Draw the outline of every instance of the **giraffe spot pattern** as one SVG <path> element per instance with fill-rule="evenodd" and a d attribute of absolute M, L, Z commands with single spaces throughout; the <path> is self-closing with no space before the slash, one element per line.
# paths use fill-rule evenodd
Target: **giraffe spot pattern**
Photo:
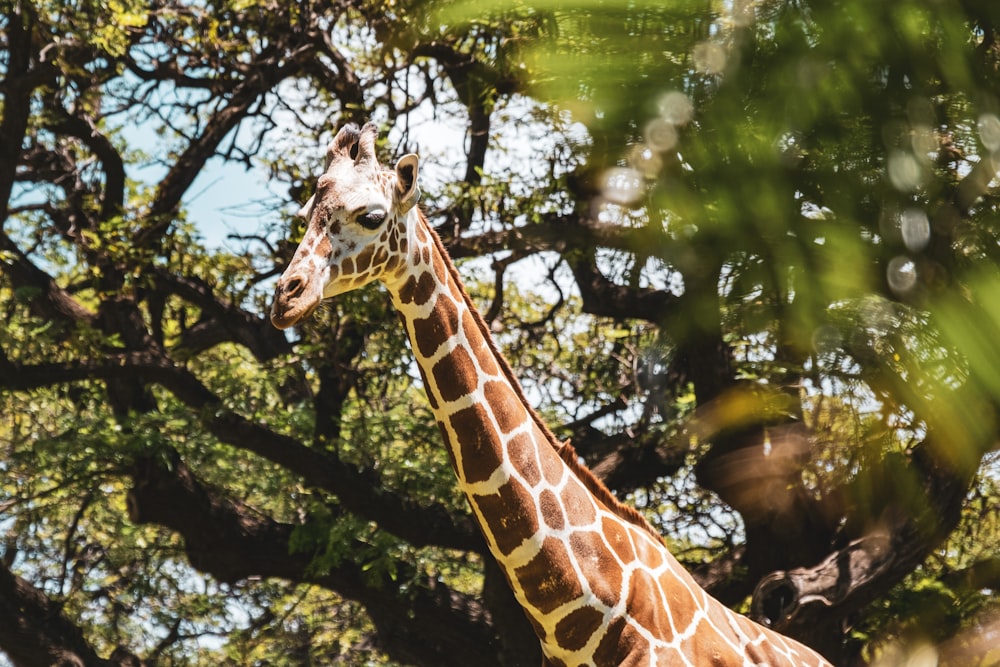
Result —
<path fill-rule="evenodd" d="M 453 449 L 449 447 L 446 450 L 451 463 L 454 470 L 458 471 L 459 467 Z M 440 430 L 446 440 L 449 438 L 448 430 L 446 424 L 439 420 L 437 423 Z"/>
<path fill-rule="evenodd" d="M 463 292 L 463 288 L 456 282 L 452 280 L 447 280 L 447 284 L 449 292 L 454 300 L 461 302 L 465 300 L 465 296 Z"/>
<path fill-rule="evenodd" d="M 502 433 L 506 434 L 523 425 L 528 418 L 528 413 L 514 392 L 505 382 L 491 381 L 484 384 L 484 397 L 492 412 Z"/>
<path fill-rule="evenodd" d="M 439 407 L 439 403 L 434 392 L 430 391 L 424 391 L 432 410 L 436 411 Z M 423 383 L 426 388 L 431 386 L 427 376 L 427 372 L 423 365 L 418 365 L 418 369 Z M 439 421 L 439 423 L 446 438 L 448 437 L 447 433 L 444 429 L 444 424 Z M 447 448 L 450 454 L 451 448 Z"/>
<path fill-rule="evenodd" d="M 418 353 L 425 358 L 430 358 L 437 350 L 439 346 L 457 333 L 458 321 L 458 315 L 456 305 L 448 299 L 438 299 L 432 313 L 426 318 L 413 320 L 413 330 Z M 416 302 L 420 305 L 418 291 Z M 433 284 L 430 289 L 433 293 Z"/>
<path fill-rule="evenodd" d="M 374 251 L 374 246 L 366 246 L 356 257 L 357 272 L 361 273 L 366 271 L 370 268 Z"/>
<path fill-rule="evenodd" d="M 543 520 L 548 527 L 554 530 L 562 530 L 565 526 L 565 520 L 559 500 L 555 493 L 548 489 L 543 489 L 539 496 L 539 502 L 540 512 Z"/>
<path fill-rule="evenodd" d="M 580 650 L 587 644 L 591 637 L 604 622 L 604 613 L 592 606 L 584 606 L 570 612 L 556 624 L 554 636 L 559 646 L 572 651 Z"/>
<path fill-rule="evenodd" d="M 689 582 L 679 579 L 679 576 L 668 570 L 661 575 L 654 590 L 658 591 L 657 603 L 664 607 L 669 615 L 673 628 L 682 631 L 698 621 L 697 616 L 702 608 L 692 589 L 688 588 Z"/>
<path fill-rule="evenodd" d="M 522 433 L 512 437 L 507 446 L 507 453 L 511 465 L 531 487 L 537 486 L 542 480 L 535 449 L 535 444 L 528 433 Z"/>
<path fill-rule="evenodd" d="M 642 619 L 642 625 L 653 632 L 657 636 L 669 641 L 673 639 L 673 632 L 668 614 L 663 605 L 663 600 L 658 583 L 649 573 L 642 569 L 638 569 L 632 572 L 629 582 L 628 597 L 626 603 L 630 616 Z"/>
<path fill-rule="evenodd" d="M 604 516 L 601 523 L 603 533 L 608 543 L 618 558 L 621 563 L 632 563 L 636 558 L 635 551 L 629 538 L 627 530 L 616 521 L 607 516 Z"/>
<path fill-rule="evenodd" d="M 554 537 L 547 537 L 543 542 L 538 554 L 526 564 L 515 569 L 515 577 L 521 586 L 525 600 L 543 614 L 549 614 L 566 601 L 579 598 L 583 593 L 582 586 L 571 566 L 569 554 L 562 541 Z"/>
<path fill-rule="evenodd" d="M 460 445 L 461 462 L 460 470 L 467 485 L 488 480 L 495 469 L 502 464 L 502 445 L 499 434 L 482 428 L 482 423 L 490 418 L 484 406 L 476 404 L 455 412 L 448 420 L 455 434 L 455 439 Z"/>
<path fill-rule="evenodd" d="M 627 623 L 624 617 L 618 616 L 611 620 L 594 653 L 594 663 L 601 667 L 609 667 L 620 664 L 622 656 L 627 655 L 646 644 L 639 634 Z"/>
<path fill-rule="evenodd" d="M 483 373 L 489 375 L 497 375 L 499 370 L 492 352 L 484 340 L 479 344 L 472 344 L 472 348 L 478 364 Z M 466 335 L 467 340 L 474 341 L 481 338 L 476 324 L 470 312 L 467 310 L 462 313 L 462 328 Z"/>
<path fill-rule="evenodd" d="M 712 625 L 707 623 L 702 626 L 697 633 L 681 642 L 678 648 L 695 665 L 704 665 L 708 667 L 723 667 L 726 663 L 719 647 L 724 646 L 726 641 Z M 747 651 L 747 655 L 751 658 L 753 664 L 766 664 L 766 660 L 758 660 L 752 655 L 753 651 Z"/>
<path fill-rule="evenodd" d="M 332 245 L 329 236 L 326 234 L 321 234 L 319 239 L 315 247 L 314 254 L 320 257 L 328 257 L 332 252 Z"/>
<path fill-rule="evenodd" d="M 492 531 L 497 547 L 504 555 L 508 555 L 538 531 L 538 520 L 533 508 L 533 504 L 530 492 L 514 479 L 498 488 L 497 493 L 487 495 L 473 494 L 472 499 L 483 516 L 490 517 L 490 521 L 499 529 Z"/>
<path fill-rule="evenodd" d="M 434 273 L 439 284 L 443 286 L 447 286 L 453 298 L 457 301 L 462 301 L 462 294 L 461 289 L 455 281 L 450 279 L 447 263 L 441 261 L 437 261 L 432 264 Z"/>
<path fill-rule="evenodd" d="M 570 535 L 571 550 L 578 565 L 593 594 L 603 603 L 609 607 L 613 607 L 618 603 L 622 586 L 622 574 L 612 553 L 604 543 L 600 534 L 594 531 L 579 531 Z"/>
<path fill-rule="evenodd" d="M 644 564 L 651 571 L 659 570 L 664 564 L 663 546 L 661 541 L 657 540 L 647 532 L 628 526 L 627 528 L 632 536 L 636 549 L 636 559 Z"/>
<path fill-rule="evenodd" d="M 434 385 L 437 389 L 443 402 L 450 403 L 465 395 L 472 393 L 477 389 L 477 376 L 473 360 L 465 348 L 460 346 L 455 348 L 451 353 L 444 356 L 435 363 L 432 370 Z"/>
<path fill-rule="evenodd" d="M 429 301 L 435 290 L 435 284 L 433 276 L 428 273 L 422 273 L 419 277 L 411 275 L 407 280 L 399 291 L 400 301 L 405 304 L 413 304 L 418 306 L 422 306 Z"/>
<path fill-rule="evenodd" d="M 575 476 L 570 475 L 564 487 L 560 493 L 560 497 L 567 516 L 572 526 L 591 526 L 596 520 L 597 516 L 593 498 Z"/>
<path fill-rule="evenodd" d="M 554 487 L 558 486 L 561 482 L 567 470 L 565 465 L 557 455 L 545 456 L 540 457 L 540 464 L 545 482 Z"/>

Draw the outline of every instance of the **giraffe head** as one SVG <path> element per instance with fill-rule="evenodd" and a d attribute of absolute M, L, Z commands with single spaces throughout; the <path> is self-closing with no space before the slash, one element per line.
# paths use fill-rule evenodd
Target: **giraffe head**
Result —
<path fill-rule="evenodd" d="M 343 126 L 327 148 L 325 172 L 318 180 L 315 192 L 298 213 L 307 221 L 306 231 L 290 263 L 278 281 L 271 311 L 271 322 L 280 329 L 292 326 L 313 312 L 321 300 L 359 287 L 396 272 L 406 251 L 406 227 L 408 214 L 420 198 L 417 185 L 418 157 L 412 154 L 402 156 L 392 171 L 380 166 L 375 155 L 376 125 L 369 123 L 359 130 L 354 124 Z"/>

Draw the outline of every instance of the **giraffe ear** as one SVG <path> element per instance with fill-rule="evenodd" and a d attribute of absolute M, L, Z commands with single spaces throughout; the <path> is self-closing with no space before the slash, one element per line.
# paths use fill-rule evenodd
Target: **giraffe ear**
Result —
<path fill-rule="evenodd" d="M 296 215 L 306 220 L 308 220 L 314 204 L 315 198 L 315 193 L 307 201 L 297 212 Z"/>
<path fill-rule="evenodd" d="M 406 212 L 416 204 L 419 199 L 420 194 L 417 182 L 419 157 L 414 154 L 407 154 L 400 158 L 395 167 L 397 179 L 397 195 L 401 211 Z"/>

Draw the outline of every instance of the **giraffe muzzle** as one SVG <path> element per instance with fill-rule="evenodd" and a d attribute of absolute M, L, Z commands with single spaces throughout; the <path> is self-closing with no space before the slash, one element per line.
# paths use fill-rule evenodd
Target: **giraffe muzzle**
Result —
<path fill-rule="evenodd" d="M 281 276 L 276 286 L 274 298 L 271 309 L 270 318 L 273 325 L 279 329 L 287 329 L 310 315 L 318 306 L 321 299 L 321 292 L 309 289 L 309 280 L 301 274 L 285 275 Z"/>

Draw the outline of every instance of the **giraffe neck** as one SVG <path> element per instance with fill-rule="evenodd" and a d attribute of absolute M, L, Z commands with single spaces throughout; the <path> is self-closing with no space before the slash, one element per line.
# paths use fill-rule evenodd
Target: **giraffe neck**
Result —
<path fill-rule="evenodd" d="M 435 233 L 422 219 L 411 234 L 409 251 L 413 260 L 407 277 L 388 286 L 395 304 L 403 317 L 432 409 L 445 439 L 459 481 L 491 549 L 540 636 L 555 637 L 559 627 L 552 614 L 567 603 L 595 594 L 573 561 L 569 536 L 575 527 L 588 527 L 591 541 L 597 541 L 601 518 L 600 505 L 558 453 L 559 443 L 527 403 L 506 362 L 498 352 L 485 325 L 457 278 L 454 268 Z M 601 590 L 610 608 L 616 601 L 619 591 Z M 608 577 L 609 572 L 591 575 L 595 582 Z M 601 564 L 606 568 L 614 566 L 611 560 Z"/>
<path fill-rule="evenodd" d="M 636 664 L 702 664 L 689 653 L 704 655 L 719 665 L 754 663 L 825 665 L 801 646 L 775 655 L 760 648 L 779 636 L 733 613 L 705 593 L 663 545 L 653 529 L 635 511 L 620 504 L 576 459 L 571 447 L 561 445 L 528 404 L 510 368 L 494 344 L 486 326 L 462 286 L 442 243 L 416 208 L 405 248 L 411 258 L 404 270 L 386 284 L 404 322 L 424 382 L 428 399 L 445 439 L 454 469 L 490 548 L 537 633 L 550 664 L 618 665 L 642 657 Z M 790 655 L 809 657 L 811 662 L 786 659 Z"/>

